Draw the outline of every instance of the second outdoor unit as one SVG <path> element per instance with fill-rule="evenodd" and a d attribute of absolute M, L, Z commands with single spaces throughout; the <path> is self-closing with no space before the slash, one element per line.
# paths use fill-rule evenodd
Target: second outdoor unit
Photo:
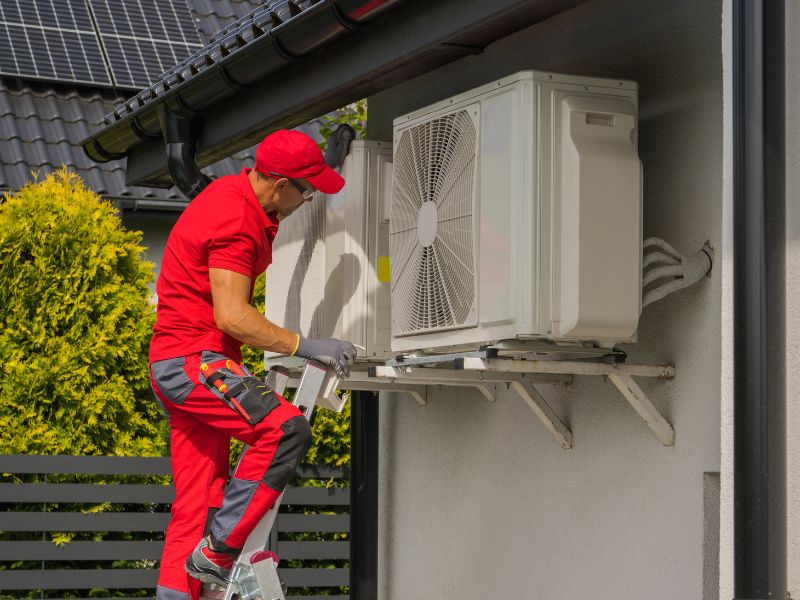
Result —
<path fill-rule="evenodd" d="M 313 200 L 302 205 L 296 213 L 281 223 L 272 247 L 273 261 L 266 273 L 265 292 L 265 315 L 270 321 L 311 338 L 333 337 L 348 340 L 360 346 L 358 359 L 383 360 L 390 356 L 390 305 L 388 239 L 392 159 L 391 143 L 353 140 L 341 171 L 347 183 L 342 191 L 334 195 L 317 194 Z M 269 365 L 299 366 L 301 360 L 267 353 Z"/>
<path fill-rule="evenodd" d="M 507 339 L 544 339 L 562 343 L 589 342 L 604 346 L 635 339 L 641 307 L 641 254 L 642 230 L 641 166 L 637 150 L 637 86 L 632 82 L 524 71 L 401 117 L 394 120 L 394 160 L 390 236 L 393 351 L 459 349 Z"/>

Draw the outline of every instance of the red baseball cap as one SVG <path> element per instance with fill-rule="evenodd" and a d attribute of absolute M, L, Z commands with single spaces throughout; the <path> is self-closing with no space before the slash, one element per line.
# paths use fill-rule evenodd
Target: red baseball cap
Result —
<path fill-rule="evenodd" d="M 305 178 L 317 189 L 326 194 L 334 194 L 340 191 L 345 184 L 345 180 L 325 163 L 322 152 L 312 138 L 302 132 L 283 129 L 269 134 L 256 148 L 255 170 L 265 175 L 279 174 L 292 179 Z"/>

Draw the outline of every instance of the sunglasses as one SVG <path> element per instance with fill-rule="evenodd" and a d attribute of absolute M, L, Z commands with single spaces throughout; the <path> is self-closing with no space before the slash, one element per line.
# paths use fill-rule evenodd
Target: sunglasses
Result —
<path fill-rule="evenodd" d="M 316 190 L 307 188 L 303 186 L 296 180 L 282 174 L 274 172 L 267 172 L 264 174 L 276 177 L 283 178 L 287 179 L 290 183 L 301 195 L 304 200 L 308 200 L 312 198 Z"/>

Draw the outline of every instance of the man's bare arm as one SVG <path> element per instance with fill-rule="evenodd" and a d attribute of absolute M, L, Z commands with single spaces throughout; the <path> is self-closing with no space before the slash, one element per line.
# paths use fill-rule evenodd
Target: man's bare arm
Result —
<path fill-rule="evenodd" d="M 210 268 L 209 273 L 214 309 L 214 318 L 219 329 L 225 333 L 244 343 L 256 348 L 284 354 L 292 354 L 297 349 L 298 335 L 272 323 L 248 302 L 251 282 L 250 278 L 230 270 L 215 268 Z"/>

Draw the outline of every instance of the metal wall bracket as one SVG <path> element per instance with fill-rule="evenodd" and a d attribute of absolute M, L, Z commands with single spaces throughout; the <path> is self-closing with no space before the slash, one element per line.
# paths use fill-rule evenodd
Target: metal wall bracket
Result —
<path fill-rule="evenodd" d="M 377 381 L 369 377 L 366 371 L 351 371 L 350 376 L 347 380 L 340 380 L 339 385 L 339 389 L 354 391 L 389 391 L 409 394 L 415 401 L 418 405 L 423 406 L 427 404 L 427 395 L 428 389 L 426 384 L 409 384 L 405 382 L 389 382 Z M 296 389 L 300 382 L 300 378 L 296 377 L 291 377 L 286 387 Z"/>
<path fill-rule="evenodd" d="M 674 446 L 674 429 L 658 411 L 642 390 L 629 374 L 621 373 L 609 373 L 608 378 L 617 388 L 665 446 Z"/>
<path fill-rule="evenodd" d="M 664 446 L 674 446 L 674 429 L 660 413 L 637 383 L 633 380 L 633 376 L 667 379 L 674 378 L 675 372 L 674 367 L 666 365 L 641 365 L 598 362 L 587 362 L 548 360 L 516 360 L 505 358 L 464 357 L 457 362 L 456 369 L 485 373 L 521 373 L 543 375 L 567 374 L 572 375 L 604 376 L 609 379 L 647 424 Z M 545 414 L 540 414 L 528 399 L 524 398 L 529 405 L 562 445 L 564 447 L 571 447 L 571 435 L 570 446 L 565 445 L 566 439 L 554 418 Z"/>
<path fill-rule="evenodd" d="M 448 368 L 438 368 L 430 366 L 406 366 L 407 363 L 400 363 L 404 366 L 379 366 L 371 368 L 368 373 L 371 378 L 401 385 L 411 382 L 418 384 L 450 386 L 475 387 L 488 401 L 495 401 L 497 396 L 497 384 L 504 384 L 513 391 L 526 403 L 563 448 L 568 449 L 573 447 L 573 438 L 571 432 L 535 387 L 536 384 L 567 385 L 572 383 L 572 376 L 567 373 L 524 373 L 483 371 Z M 410 361 L 411 364 L 424 365 L 433 365 L 427 356 L 425 361 L 419 362 Z M 446 362 L 461 360 L 464 356 L 447 356 Z"/>
<path fill-rule="evenodd" d="M 498 385 L 504 385 L 522 399 L 563 449 L 573 448 L 573 436 L 570 429 L 537 389 L 538 385 L 570 385 L 576 376 L 602 376 L 609 380 L 643 419 L 664 446 L 674 446 L 674 430 L 632 377 L 671 379 L 675 376 L 674 366 L 627 364 L 623 353 L 611 350 L 560 347 L 549 353 L 530 350 L 531 346 L 523 342 L 517 346 L 503 346 L 489 347 L 479 351 L 436 355 L 402 356 L 364 370 L 359 364 L 355 366 L 348 379 L 340 382 L 340 388 L 354 390 L 406 392 L 420 405 L 426 405 L 429 386 L 474 387 L 488 402 L 496 401 Z M 299 380 L 292 379 L 288 387 L 296 387 Z"/>
<path fill-rule="evenodd" d="M 534 413 L 555 438 L 562 448 L 570 450 L 573 446 L 573 438 L 571 430 L 564 424 L 555 412 L 533 385 L 525 386 L 518 381 L 512 381 L 511 387 L 526 403 Z"/>

